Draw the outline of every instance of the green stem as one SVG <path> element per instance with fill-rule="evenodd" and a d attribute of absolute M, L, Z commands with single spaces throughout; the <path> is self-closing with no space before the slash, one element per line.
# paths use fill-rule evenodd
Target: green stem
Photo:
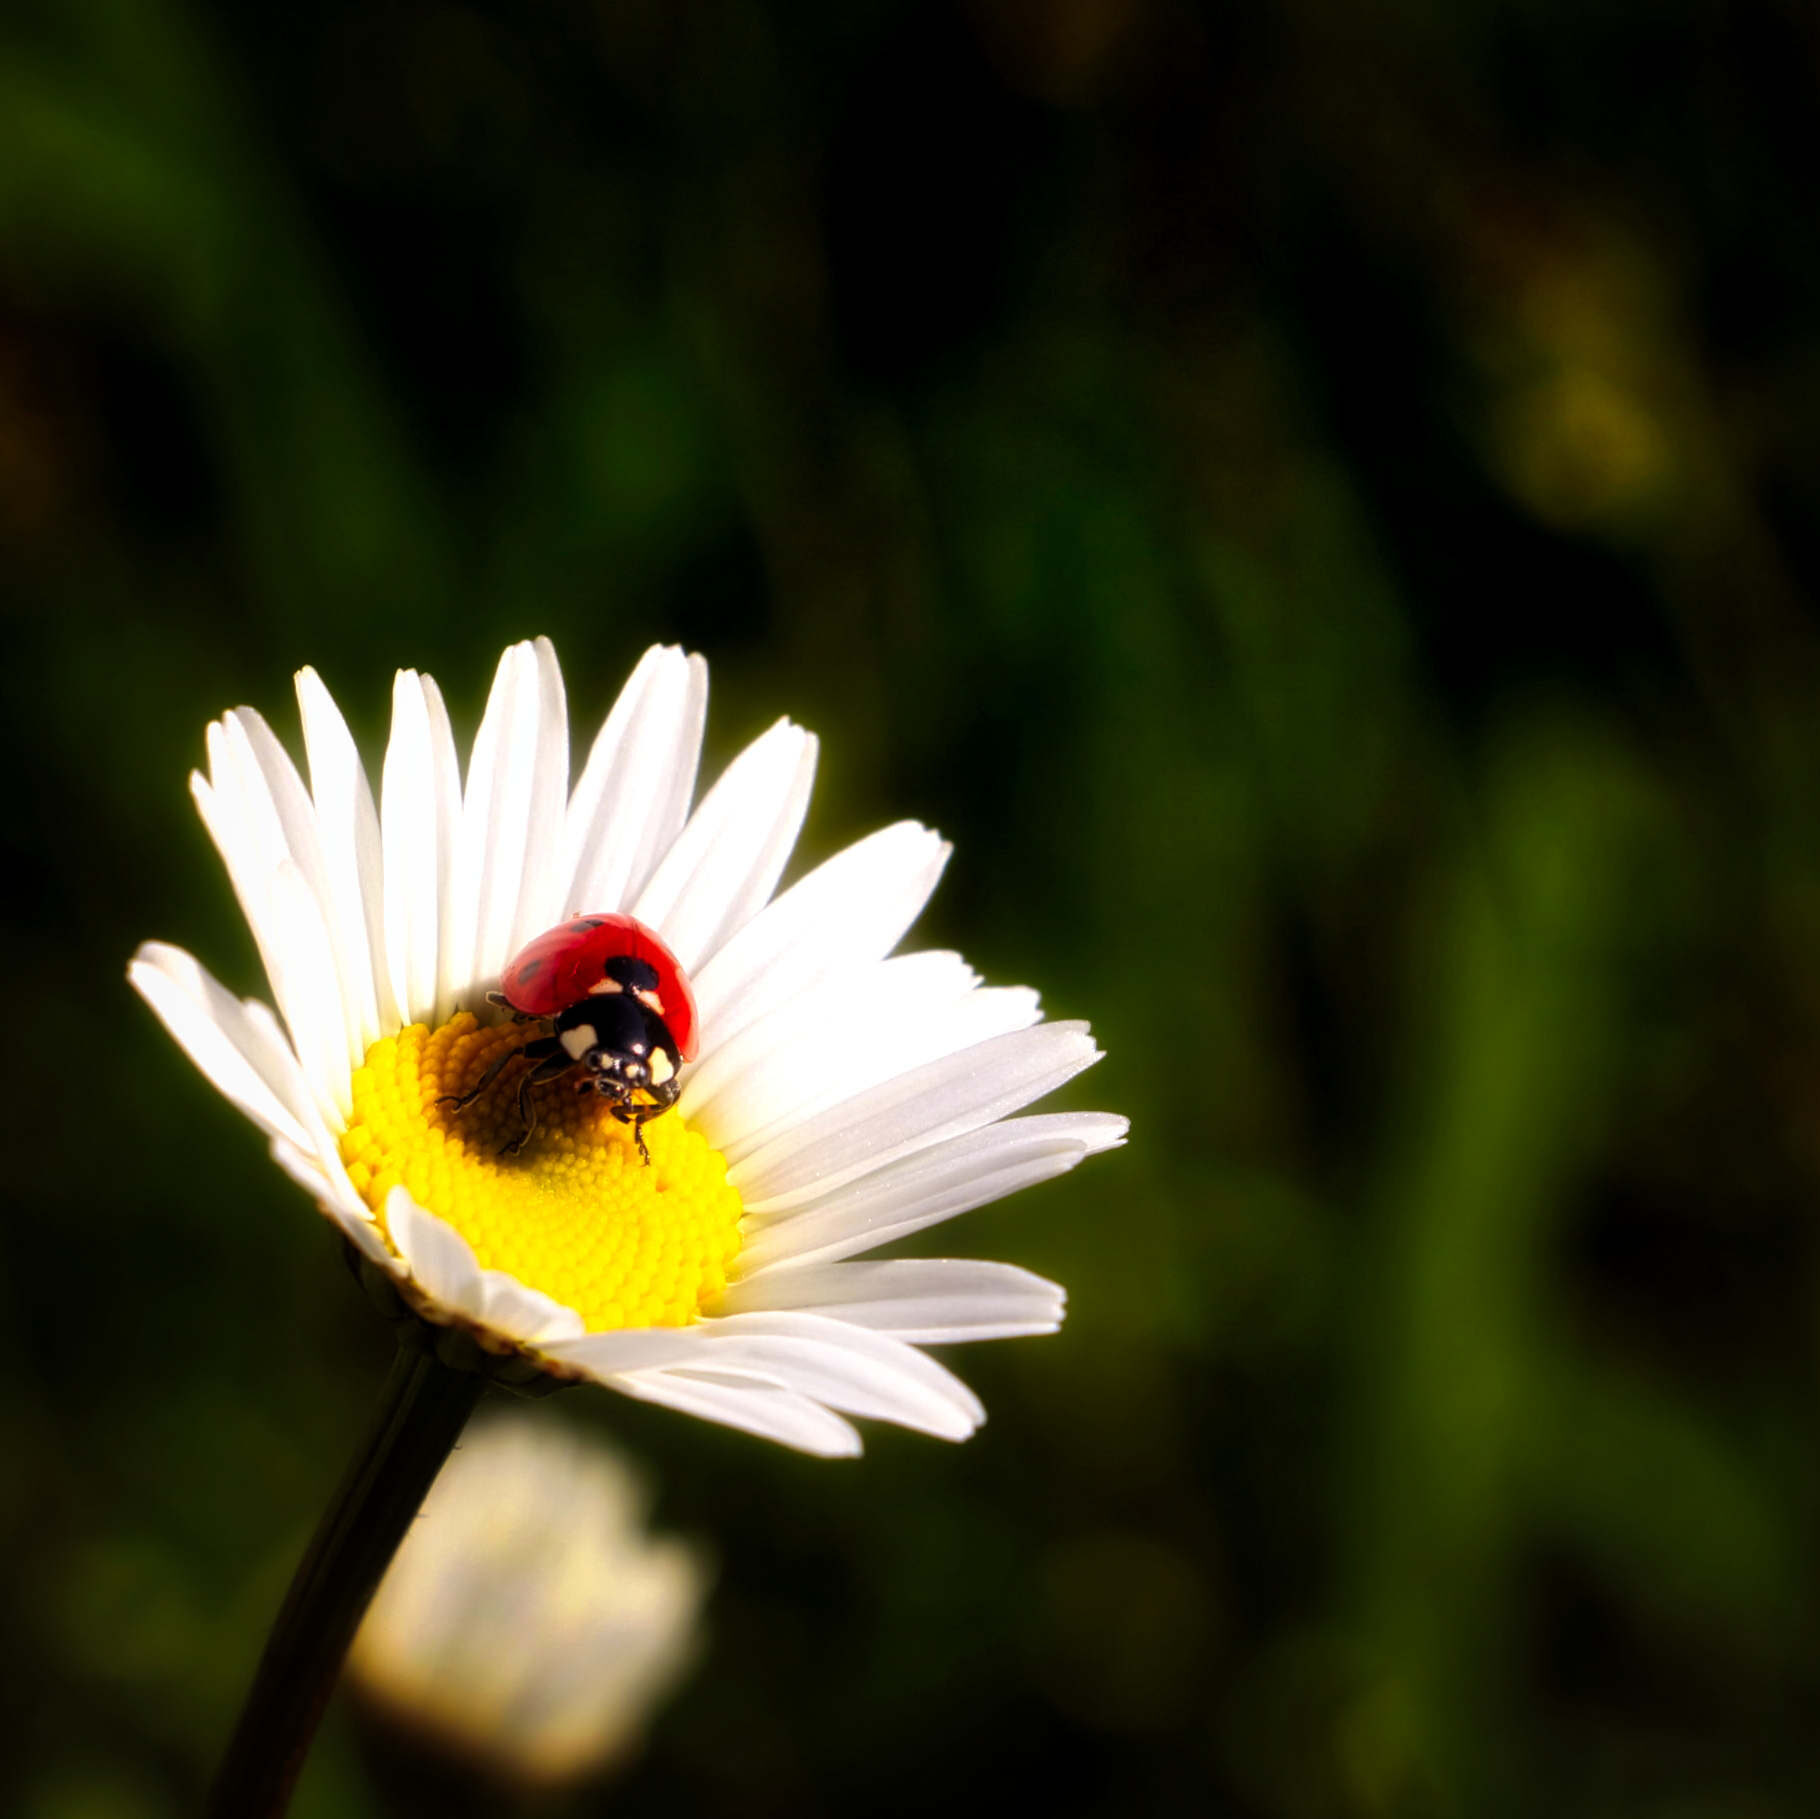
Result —
<path fill-rule="evenodd" d="M 372 1428 L 316 1531 L 280 1610 L 206 1806 L 204 1819 L 274 1819 L 283 1814 L 350 1644 L 378 1584 L 482 1392 L 484 1378 L 444 1366 L 413 1334 L 401 1342 Z"/>

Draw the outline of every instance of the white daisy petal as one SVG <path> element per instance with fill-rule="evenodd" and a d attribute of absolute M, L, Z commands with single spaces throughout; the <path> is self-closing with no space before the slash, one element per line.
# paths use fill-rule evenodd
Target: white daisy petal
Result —
<path fill-rule="evenodd" d="M 397 1272 L 399 1262 L 390 1252 L 374 1221 L 363 1222 L 347 1217 L 339 1217 L 331 1211 L 344 1233 L 368 1259 Z"/>
<path fill-rule="evenodd" d="M 696 1328 L 643 1327 L 608 1331 L 557 1340 L 539 1347 L 546 1355 L 603 1381 L 620 1373 L 660 1369 L 700 1362 L 701 1338 Z"/>
<path fill-rule="evenodd" d="M 266 1078 L 272 1081 L 287 1105 L 302 1119 L 318 1145 L 333 1142 L 295 1051 L 272 1008 L 265 1001 L 248 997 L 239 1001 L 244 1018 L 244 1032 L 254 1046 L 252 1050 Z"/>
<path fill-rule="evenodd" d="M 903 1020 L 953 1009 L 980 985 L 979 976 L 955 953 L 932 950 L 850 969 L 709 1049 L 687 1074 L 678 1112 L 691 1122 L 703 1121 L 717 1147 L 760 1126 L 772 1114 L 764 1105 L 752 1103 L 753 1091 L 763 1092 L 764 1077 L 787 1067 L 810 1070 L 806 1088 L 831 1079 L 846 1080 L 858 1047 L 861 1061 L 882 1042 L 895 1043 Z"/>
<path fill-rule="evenodd" d="M 461 770 L 448 711 L 438 685 L 427 674 L 420 679 L 429 731 L 429 744 L 438 818 L 441 879 L 438 890 L 439 926 L 436 1019 L 444 1022 L 454 1011 L 458 995 L 466 989 L 465 956 L 458 953 L 454 929 L 456 906 L 454 872 L 460 845 L 462 818 Z"/>
<path fill-rule="evenodd" d="M 580 1337 L 584 1326 L 578 1313 L 500 1270 L 486 1270 L 481 1273 L 483 1319 L 492 1330 L 529 1344 Z"/>
<path fill-rule="evenodd" d="M 1100 1058 L 1084 1023 L 1047 1024 L 1001 1036 L 920 1067 L 820 1113 L 772 1139 L 728 1172 L 749 1212 L 780 1212 L 929 1146 L 999 1119 L 1049 1092 Z"/>
<path fill-rule="evenodd" d="M 303 1189 L 365 1255 L 396 1273 L 400 1266 L 388 1248 L 373 1216 L 343 1178 L 338 1184 L 325 1175 L 320 1156 L 291 1145 L 283 1139 L 274 1139 L 270 1145 L 273 1160 L 295 1183 Z"/>
<path fill-rule="evenodd" d="M 261 845 L 241 824 L 229 795 L 220 791 L 200 772 L 191 772 L 189 782 L 192 799 L 223 864 L 269 979 L 275 977 L 271 948 L 272 930 L 265 924 L 265 880 L 278 858 L 259 849 Z"/>
<path fill-rule="evenodd" d="M 871 1250 L 1072 1169 L 1089 1154 L 1123 1143 L 1127 1120 L 1107 1114 L 1073 1113 L 1007 1119 L 927 1148 L 836 1190 L 830 1195 L 770 1218 L 753 1217 L 738 1260 L 742 1280 L 802 1264 L 830 1262 Z"/>
<path fill-rule="evenodd" d="M 471 1000 L 496 978 L 511 953 L 527 859 L 533 846 L 548 836 L 549 830 L 534 835 L 529 823 L 537 789 L 544 714 L 538 659 L 530 643 L 514 645 L 503 654 L 476 739 L 464 796 L 454 891 L 456 952 L 463 955 Z"/>
<path fill-rule="evenodd" d="M 400 670 L 394 680 L 392 727 L 382 774 L 382 835 L 386 948 L 394 995 L 404 1021 L 444 1020 L 455 999 L 452 981 L 445 992 L 441 979 L 443 921 L 460 808 L 459 766 L 445 708 L 433 681 L 410 670 Z"/>
<path fill-rule="evenodd" d="M 562 919 L 563 878 L 561 872 L 568 787 L 568 733 L 566 701 L 560 669 L 550 640 L 539 636 L 530 647 L 535 706 L 536 737 L 529 744 L 531 763 L 526 785 L 525 842 L 522 879 L 515 921 L 500 958 L 501 966 L 521 946 Z"/>
<path fill-rule="evenodd" d="M 673 1341 L 668 1348 L 650 1347 L 655 1369 L 789 1390 L 850 1414 L 874 1416 L 949 1438 L 964 1438 L 984 1417 L 983 1408 L 968 1388 L 934 1360 L 898 1340 L 810 1312 L 746 1312 L 644 1337 Z M 542 1349 L 590 1371 L 620 1388 L 626 1366 L 607 1361 L 640 1356 L 639 1348 L 627 1343 L 611 1349 L 584 1339 Z M 628 1341 L 642 1336 L 628 1333 L 593 1336 Z"/>
<path fill-rule="evenodd" d="M 386 950 L 393 994 L 404 1022 L 437 1016 L 437 970 L 442 942 L 442 898 L 446 896 L 460 795 L 454 737 L 448 736 L 448 716 L 442 716 L 441 739 L 429 703 L 436 686 L 413 670 L 400 670 L 391 683 L 391 736 L 386 744 L 386 767 L 380 778 L 380 836 L 386 869 Z"/>
<path fill-rule="evenodd" d="M 985 1412 L 976 1395 L 941 1365 L 909 1344 L 812 1312 L 747 1312 L 704 1321 L 695 1330 L 706 1334 L 701 1368 L 722 1375 L 745 1376 L 798 1392 L 844 1413 L 883 1419 L 951 1440 L 965 1438 L 984 1420 Z"/>
<path fill-rule="evenodd" d="M 343 717 L 314 668 L 304 667 L 295 680 L 310 774 L 311 789 L 326 870 L 327 898 L 346 980 L 353 996 L 362 1053 L 385 1028 L 397 1027 L 397 1009 L 385 960 L 382 851 L 378 819 L 366 774 Z"/>
<path fill-rule="evenodd" d="M 732 1165 L 825 1110 L 921 1066 L 1034 1024 L 1041 1013 L 1035 993 L 1018 987 L 970 990 L 952 1003 L 917 1004 L 886 1022 L 842 1020 L 826 1042 L 813 1033 L 782 1048 L 772 1066 L 749 1069 L 702 1124 Z"/>
<path fill-rule="evenodd" d="M 638 1400 L 661 1405 L 762 1437 L 820 1457 L 853 1457 L 862 1451 L 860 1436 L 847 1422 L 813 1399 L 773 1386 L 741 1381 L 726 1381 L 679 1370 L 654 1370 L 605 1378 L 606 1386 Z"/>
<path fill-rule="evenodd" d="M 624 774 L 635 768 L 627 754 L 633 731 L 643 719 L 652 717 L 652 707 L 683 655 L 676 647 L 651 646 L 644 652 L 604 720 L 573 789 L 565 817 L 564 849 L 565 914 L 584 913 L 580 886 L 589 909 L 617 909 L 617 902 L 607 900 L 608 877 L 596 877 L 596 861 L 605 849 L 608 873 L 614 864 L 629 864 L 631 841 L 623 837 L 620 795 Z M 626 809 L 647 799 L 632 793 Z"/>
<path fill-rule="evenodd" d="M 334 1128 L 341 1128 L 351 1104 L 347 1030 L 337 989 L 334 952 L 318 900 L 293 862 L 284 859 L 266 882 L 264 919 L 272 932 L 271 980 L 294 1048 L 319 1109 Z"/>
<path fill-rule="evenodd" d="M 278 931 L 273 927 L 270 877 L 289 852 L 278 832 L 268 798 L 259 814 L 242 810 L 243 792 L 234 784 L 220 788 L 197 771 L 189 777 L 192 799 L 221 859 L 275 994 L 279 975 Z M 220 729 L 210 727 L 211 742 Z"/>
<path fill-rule="evenodd" d="M 388 1234 L 415 1282 L 442 1307 L 477 1320 L 484 1318 L 486 1290 L 479 1265 L 468 1242 L 447 1223 L 419 1206 L 403 1187 L 394 1187 L 386 1197 L 385 1222 Z"/>
<path fill-rule="evenodd" d="M 951 851 L 948 841 L 917 823 L 906 820 L 883 829 L 845 849 L 793 885 L 727 941 L 692 980 L 705 1046 L 717 1047 L 771 1011 L 794 1002 L 829 977 L 859 963 L 878 960 L 891 951 L 921 911 L 938 882 Z"/>
<path fill-rule="evenodd" d="M 568 807 L 563 870 L 566 886 L 557 920 L 569 914 L 620 910 L 637 895 L 682 828 L 693 792 L 706 711 L 707 672 L 704 660 L 673 647 L 653 647 L 645 653 L 601 729 Z"/>
<path fill-rule="evenodd" d="M 299 1081 L 303 1091 L 284 1094 L 288 1104 L 312 1128 L 320 1148 L 328 1120 L 338 1130 L 343 1112 L 343 1081 L 349 1064 L 347 1031 L 317 903 L 282 841 L 266 841 L 255 817 L 235 814 L 236 791 L 218 792 L 208 780 L 193 772 L 189 782 L 199 813 L 221 856 L 290 1033 L 280 1031 L 267 1008 L 246 1000 L 249 1025 L 258 1034 L 267 1078 Z M 298 921 L 305 931 L 298 947 Z"/>
<path fill-rule="evenodd" d="M 333 1205 L 353 1216 L 370 1220 L 372 1215 L 354 1188 L 340 1153 L 338 1138 L 312 1094 L 310 1086 L 290 1044 L 270 1007 L 257 999 L 242 1000 L 246 1028 L 259 1045 L 269 1074 L 290 1081 L 286 1102 L 294 1104 L 310 1136 L 309 1155 L 317 1177 L 326 1182 Z"/>
<path fill-rule="evenodd" d="M 846 1322 L 910 1343 L 929 1344 L 1042 1334 L 1058 1330 L 1065 1310 L 1066 1292 L 1057 1285 L 1012 1265 L 959 1259 L 905 1260 L 833 1263 L 773 1272 L 738 1284 L 724 1295 L 721 1306 L 728 1315 L 755 1310 L 799 1310 Z"/>
<path fill-rule="evenodd" d="M 240 708 L 222 718 L 219 740 L 210 740 L 211 768 L 218 790 L 229 792 L 242 832 L 258 841 L 265 867 L 292 867 L 314 902 L 329 945 L 330 978 L 350 1061 L 357 1061 L 367 1046 L 362 1038 L 371 986 L 369 971 L 343 937 L 364 922 L 357 905 L 344 905 L 327 859 L 316 809 L 296 767 L 263 718 L 250 708 Z M 255 880 L 263 866 L 254 860 Z"/>
<path fill-rule="evenodd" d="M 661 933 L 687 973 L 694 971 L 766 903 L 786 863 L 805 814 L 815 765 L 817 741 L 802 729 L 783 719 L 740 754 L 708 793 L 637 898 L 632 913 Z"/>
<path fill-rule="evenodd" d="M 273 1071 L 261 1034 L 253 1028 L 242 1005 L 186 952 L 163 943 L 143 943 L 128 970 L 128 978 L 215 1088 L 270 1135 L 306 1148 L 312 1145 L 303 1110 L 294 1100 L 304 1083 L 294 1072 L 289 1076 Z"/>
<path fill-rule="evenodd" d="M 272 1159 L 294 1183 L 305 1191 L 316 1205 L 337 1225 L 352 1234 L 355 1227 L 365 1228 L 377 1242 L 379 1255 L 389 1255 L 379 1234 L 374 1214 L 358 1201 L 352 1206 L 340 1203 L 322 1169 L 316 1152 L 295 1146 L 282 1138 L 273 1138 L 269 1146 Z"/>
<path fill-rule="evenodd" d="M 249 828 L 262 822 L 267 856 L 273 862 L 288 855 L 296 861 L 314 892 L 325 897 L 330 887 L 313 804 L 297 768 L 262 716 L 245 707 L 228 712 L 209 732 L 210 775 L 218 790 L 233 790 Z"/>
<path fill-rule="evenodd" d="M 512 646 L 502 653 L 475 741 L 468 757 L 451 868 L 445 922 L 445 968 L 460 1003 L 473 999 L 476 985 L 475 958 L 488 847 L 494 769 L 501 736 L 500 721 L 507 717 L 511 679 L 516 675 L 518 646 Z"/>

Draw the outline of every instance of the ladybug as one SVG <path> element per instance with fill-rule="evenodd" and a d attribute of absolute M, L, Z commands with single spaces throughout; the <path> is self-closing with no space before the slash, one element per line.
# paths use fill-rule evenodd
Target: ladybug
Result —
<path fill-rule="evenodd" d="M 525 1128 L 500 1153 L 518 1154 L 537 1123 L 529 1089 L 583 1068 L 575 1090 L 606 1096 L 615 1119 L 630 1124 L 641 1158 L 650 1165 L 642 1126 L 674 1105 L 680 1090 L 677 1070 L 696 1053 L 697 1017 L 693 994 L 678 960 L 650 928 L 624 912 L 576 915 L 527 943 L 503 969 L 500 991 L 487 993 L 488 1002 L 513 1011 L 516 1021 L 545 1021 L 550 1031 L 498 1057 L 466 1095 L 443 1097 L 459 1111 L 474 1102 L 512 1059 L 522 1057 L 536 1063 L 520 1077 L 516 1098 Z"/>

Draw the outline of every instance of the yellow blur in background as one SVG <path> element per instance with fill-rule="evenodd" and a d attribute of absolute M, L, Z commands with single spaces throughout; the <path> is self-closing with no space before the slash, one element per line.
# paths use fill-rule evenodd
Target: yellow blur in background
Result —
<path fill-rule="evenodd" d="M 648 1496 L 634 1468 L 602 1440 L 585 1438 L 542 1411 L 494 1409 L 476 1418 L 443 1471 L 380 1587 L 355 1640 L 346 1668 L 354 1688 L 391 1718 L 505 1781 L 544 1789 L 598 1774 L 634 1750 L 651 1716 L 701 1652 L 701 1611 L 712 1574 L 703 1550 L 677 1538 L 652 1534 L 645 1523 Z"/>

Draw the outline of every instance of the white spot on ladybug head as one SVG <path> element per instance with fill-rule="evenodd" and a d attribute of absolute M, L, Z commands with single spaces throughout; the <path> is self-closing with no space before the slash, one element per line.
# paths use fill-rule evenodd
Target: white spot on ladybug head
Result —
<path fill-rule="evenodd" d="M 657 991 L 649 988 L 634 988 L 633 994 L 638 1001 L 654 1014 L 660 1017 L 664 1016 L 664 1007 Z"/>
<path fill-rule="evenodd" d="M 592 1025 L 582 1024 L 561 1032 L 558 1039 L 563 1049 L 569 1056 L 571 1060 L 578 1061 L 597 1045 L 597 1033 Z"/>
<path fill-rule="evenodd" d="M 654 1045 L 651 1050 L 649 1058 L 649 1076 L 652 1084 L 661 1086 L 675 1074 L 675 1068 L 668 1053 L 662 1046 Z"/>
<path fill-rule="evenodd" d="M 589 995 L 614 994 L 622 993 L 624 989 L 619 981 L 606 976 L 589 987 Z"/>

